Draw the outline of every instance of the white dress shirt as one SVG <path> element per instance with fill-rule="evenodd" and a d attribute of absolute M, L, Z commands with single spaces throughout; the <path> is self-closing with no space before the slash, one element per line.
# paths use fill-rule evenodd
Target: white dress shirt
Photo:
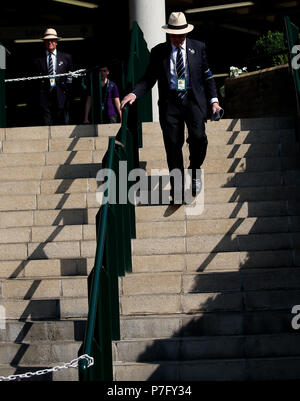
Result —
<path fill-rule="evenodd" d="M 178 48 L 171 44 L 172 48 L 172 50 L 170 56 L 170 72 L 171 76 L 170 85 L 170 89 L 176 89 L 177 83 L 176 67 L 177 49 Z M 190 89 L 191 87 L 189 80 L 189 70 L 186 66 L 187 59 L 186 46 L 186 40 L 184 40 L 183 44 L 180 46 L 183 58 L 184 66 L 186 70 L 186 85 L 187 89 Z M 210 98 L 210 103 L 218 102 L 218 98 L 212 98 L 211 100 Z"/>

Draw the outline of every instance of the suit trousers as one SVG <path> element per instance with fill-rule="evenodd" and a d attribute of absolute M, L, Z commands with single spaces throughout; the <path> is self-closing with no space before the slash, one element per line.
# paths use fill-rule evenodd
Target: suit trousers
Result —
<path fill-rule="evenodd" d="M 188 132 L 187 142 L 189 146 L 189 159 L 190 163 L 188 168 L 192 170 L 193 177 L 195 177 L 196 169 L 200 168 L 205 158 L 208 144 L 207 137 L 205 131 L 205 125 L 206 119 L 203 115 L 198 104 L 193 94 L 189 89 L 183 100 L 179 98 L 176 91 L 171 90 L 168 95 L 167 98 L 159 101 L 159 108 L 160 124 L 162 129 L 167 159 L 168 167 L 170 172 L 174 169 L 178 169 L 184 172 L 184 166 L 182 150 L 184 142 L 184 124 L 186 124 Z"/>
<path fill-rule="evenodd" d="M 67 101 L 64 108 L 59 108 L 58 105 L 57 92 L 57 88 L 55 87 L 51 89 L 50 88 L 46 98 L 48 99 L 47 104 L 41 104 L 41 111 L 43 123 L 45 125 L 64 125 L 69 123 L 69 114 Z"/>

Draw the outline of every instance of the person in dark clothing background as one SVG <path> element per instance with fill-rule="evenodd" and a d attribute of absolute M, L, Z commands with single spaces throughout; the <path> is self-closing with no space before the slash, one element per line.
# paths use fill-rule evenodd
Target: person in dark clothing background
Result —
<path fill-rule="evenodd" d="M 69 124 L 69 104 L 71 91 L 72 77 L 70 76 L 63 76 L 65 77 L 51 78 L 47 78 L 38 80 L 39 88 L 39 96 L 40 118 L 42 124 L 47 125 L 52 125 Z M 72 59 L 71 55 L 60 51 L 57 49 L 57 45 L 59 38 L 55 29 L 49 27 L 45 32 L 43 38 L 45 49 L 43 55 L 34 60 L 34 69 L 36 74 L 43 75 L 63 74 L 73 70 Z"/>
<path fill-rule="evenodd" d="M 110 71 L 107 65 L 105 64 L 96 70 L 92 79 L 94 80 L 93 85 L 93 91 L 94 111 L 95 115 L 94 117 L 95 123 L 98 123 L 100 112 L 102 110 L 103 123 L 116 123 L 121 121 L 121 114 L 119 92 L 118 87 L 116 83 L 108 79 Z M 84 123 L 90 123 L 90 120 L 89 116 L 91 108 L 91 84 L 90 79 L 87 84 L 87 95 L 85 104 L 84 115 Z M 100 86 L 99 79 L 94 79 L 99 77 L 99 72 L 101 79 L 101 98 L 99 92 L 100 90 Z M 101 100 L 101 105 L 99 102 L 100 98 Z"/>

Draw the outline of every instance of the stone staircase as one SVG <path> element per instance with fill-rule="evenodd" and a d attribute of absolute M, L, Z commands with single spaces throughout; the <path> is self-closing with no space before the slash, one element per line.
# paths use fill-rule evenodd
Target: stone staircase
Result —
<path fill-rule="evenodd" d="M 298 148 L 291 119 L 261 119 L 227 120 L 207 124 L 209 147 L 204 167 L 205 205 L 202 215 L 187 215 L 185 206 L 149 205 L 136 207 L 137 239 L 133 241 L 133 272 L 120 280 L 121 341 L 113 343 L 115 380 L 217 380 L 298 379 L 300 375 L 300 337 L 291 325 L 293 305 L 300 304 L 300 226 L 299 187 L 300 180 Z M 116 134 L 118 127 L 114 125 L 99 126 L 29 127 L 0 130 L 1 142 L 0 165 L 0 305 L 6 309 L 6 330 L 0 329 L 0 375 L 20 373 L 60 365 L 75 358 L 83 337 L 87 307 L 87 276 L 93 265 L 95 250 L 95 216 L 99 206 L 96 200 L 97 184 L 95 178 L 108 143 L 108 136 Z M 143 129 L 144 137 L 139 159 L 149 174 L 153 168 L 166 168 L 162 137 L 158 123 L 145 123 Z M 39 377 L 39 380 L 78 380 L 77 372 L 74 368 Z"/>

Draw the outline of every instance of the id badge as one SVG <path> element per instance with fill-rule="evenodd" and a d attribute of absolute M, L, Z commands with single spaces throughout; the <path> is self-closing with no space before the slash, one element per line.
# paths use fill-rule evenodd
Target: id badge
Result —
<path fill-rule="evenodd" d="M 51 78 L 50 81 L 50 85 L 53 86 L 55 85 L 55 78 Z"/>
<path fill-rule="evenodd" d="M 177 80 L 177 91 L 185 91 L 186 89 L 186 79 L 184 78 L 180 78 L 178 79 Z"/>

